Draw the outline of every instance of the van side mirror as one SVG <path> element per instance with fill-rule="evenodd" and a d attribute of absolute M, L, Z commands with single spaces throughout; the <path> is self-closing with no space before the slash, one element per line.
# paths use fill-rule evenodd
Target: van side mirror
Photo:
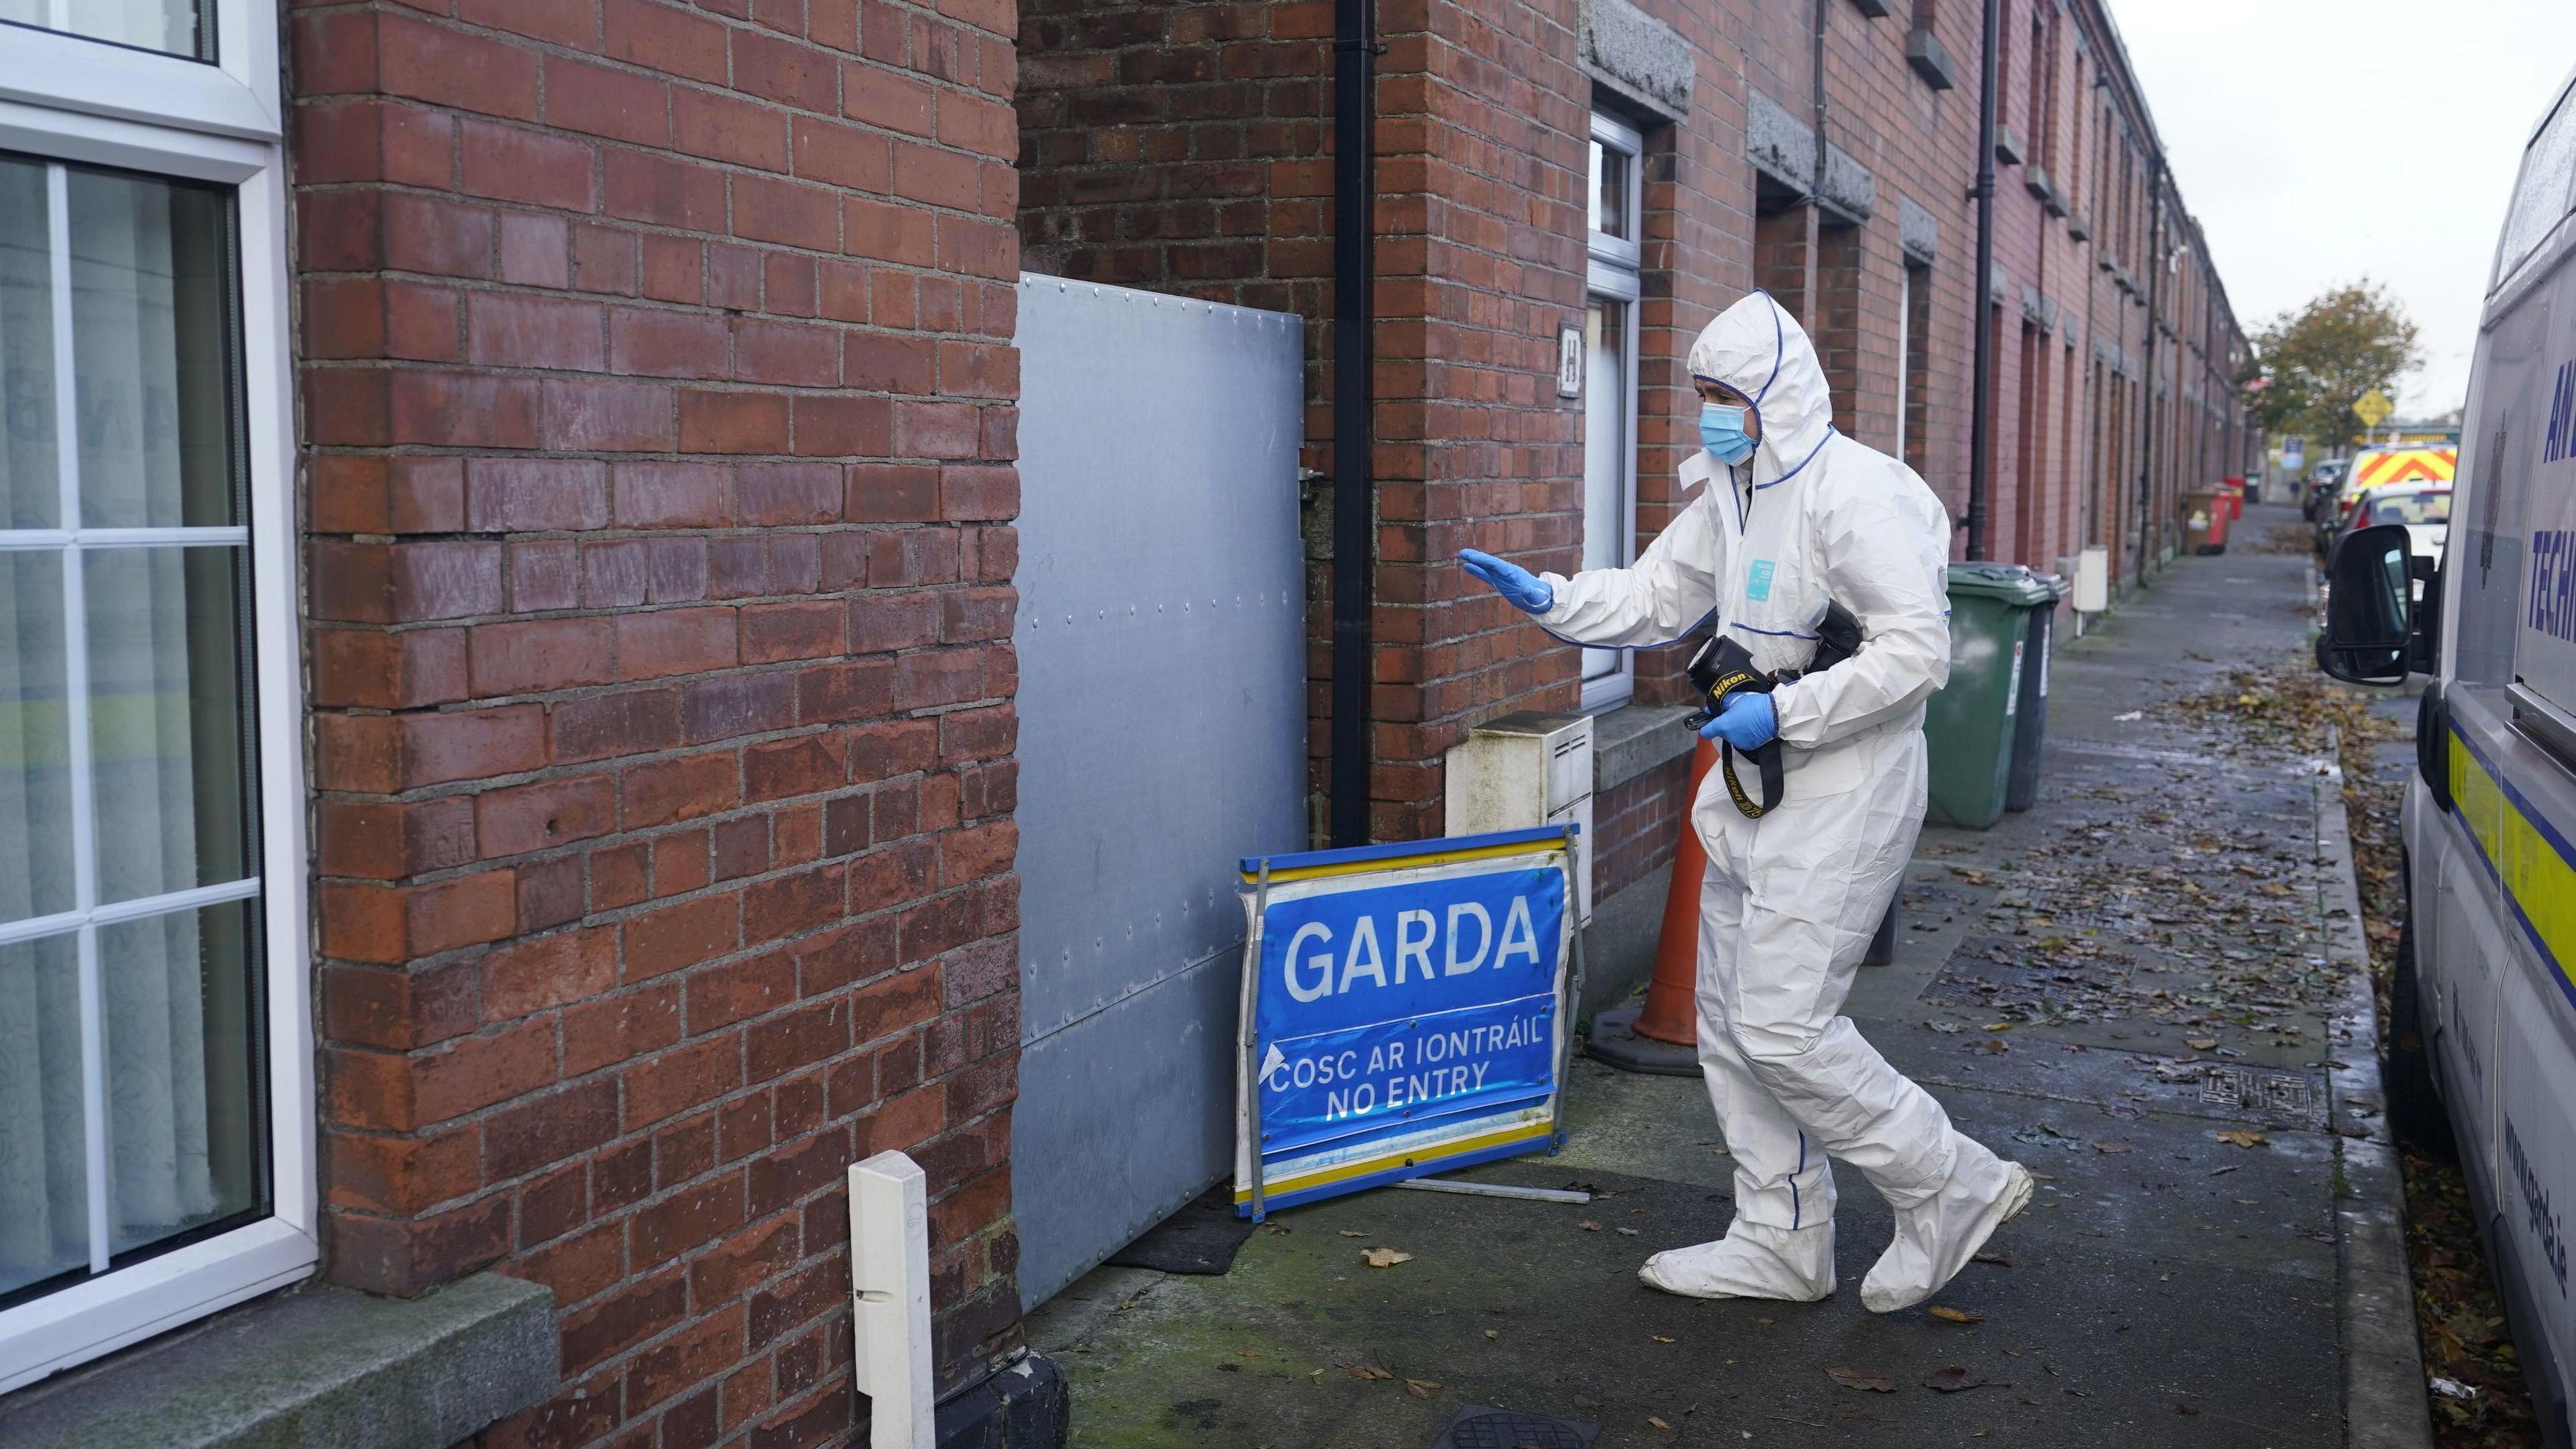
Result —
<path fill-rule="evenodd" d="M 2414 581 L 2408 533 L 2404 525 L 2377 525 L 2347 531 L 2335 544 L 2326 569 L 2329 593 L 2324 634 L 2317 645 L 2318 663 L 2334 678 L 2361 684 L 2402 684 L 2409 674 L 2415 610 Z"/>

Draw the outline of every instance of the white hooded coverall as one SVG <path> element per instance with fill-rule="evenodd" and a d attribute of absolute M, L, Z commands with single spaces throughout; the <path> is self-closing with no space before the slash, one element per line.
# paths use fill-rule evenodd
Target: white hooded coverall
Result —
<path fill-rule="evenodd" d="M 1705 328 L 1687 357 L 1691 373 L 1740 390 L 1760 419 L 1757 451 L 1732 469 L 1702 450 L 1681 466 L 1680 481 L 1698 492 L 1631 568 L 1545 576 L 1555 600 L 1537 622 L 1572 644 L 1635 648 L 1677 642 L 1713 614 L 1768 673 L 1806 667 L 1830 598 L 1857 616 L 1864 642 L 1849 661 L 1773 694 L 1786 774 L 1782 803 L 1758 820 L 1741 814 L 1712 770 L 1691 816 L 1707 849 L 1696 995 L 1698 1058 L 1733 1161 L 1735 1218 L 1724 1241 L 1657 1255 L 1643 1274 L 1652 1285 L 1695 1295 L 1816 1299 L 1833 1291 L 1831 1155 L 1857 1167 L 1897 1210 L 1897 1240 L 1863 1285 L 1866 1306 L 1884 1311 L 1928 1298 L 2030 1194 L 2029 1175 L 1956 1130 L 1937 1101 L 1887 1063 L 1839 1012 L 1919 833 L 1926 793 L 1925 702 L 1948 678 L 1947 514 L 1914 471 L 1832 429 L 1828 385 L 1805 332 L 1764 292 L 1744 297 Z"/>

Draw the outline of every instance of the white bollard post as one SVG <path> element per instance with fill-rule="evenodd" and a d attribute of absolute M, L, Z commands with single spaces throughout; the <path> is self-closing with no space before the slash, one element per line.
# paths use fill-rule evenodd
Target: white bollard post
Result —
<path fill-rule="evenodd" d="M 885 1151 L 849 1168 L 856 1388 L 871 1399 L 871 1449 L 935 1449 L 925 1175 L 902 1151 Z"/>

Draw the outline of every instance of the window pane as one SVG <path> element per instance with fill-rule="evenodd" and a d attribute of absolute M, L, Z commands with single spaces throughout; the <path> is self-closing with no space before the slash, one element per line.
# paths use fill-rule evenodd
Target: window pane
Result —
<path fill-rule="evenodd" d="M 0 552 L 0 920 L 18 920 L 72 910 L 76 904 L 72 873 L 69 747 L 70 731 L 65 662 L 64 593 L 61 557 L 53 552 Z"/>
<path fill-rule="evenodd" d="M 1894 453 L 1901 461 L 1907 457 L 1907 433 L 1914 382 L 1909 334 L 1914 267 L 1910 264 L 1900 268 L 1900 288 L 1896 318 L 1898 333 L 1896 352 L 1899 371 Z"/>
<path fill-rule="evenodd" d="M 2499 282 L 2533 252 L 2568 211 L 2572 173 L 2576 173 L 2576 101 L 2564 100 L 2528 150 L 2509 210 L 2501 246 Z"/>
<path fill-rule="evenodd" d="M 82 523 L 92 527 L 219 526 L 238 523 L 232 425 L 229 201 L 213 190 L 74 169 L 69 184 Z"/>
<path fill-rule="evenodd" d="M 194 58 L 212 59 L 211 29 L 205 7 L 196 0 L 0 0 L 0 20 Z"/>
<path fill-rule="evenodd" d="M 1595 140 L 1591 143 L 1591 187 L 1590 224 L 1594 231 L 1623 239 L 1633 239 L 1628 204 L 1630 156 Z"/>
<path fill-rule="evenodd" d="M 1587 310 L 1584 392 L 1586 417 L 1583 567 L 1587 569 L 1624 567 L 1628 562 L 1630 524 L 1628 485 L 1630 380 L 1625 342 L 1625 302 L 1593 297 Z M 1583 677 L 1592 678 L 1617 671 L 1620 657 L 1616 651 L 1586 650 Z"/>
<path fill-rule="evenodd" d="M 88 1265 L 89 1250 L 76 938 L 62 936 L 0 947 L 0 1295 Z"/>
<path fill-rule="evenodd" d="M 258 869 L 250 803 L 257 783 L 251 758 L 244 551 L 233 547 L 93 550 L 85 560 L 99 901 L 111 903 L 243 879 Z"/>
<path fill-rule="evenodd" d="M 1624 325 L 1625 303 L 1596 297 L 1590 301 L 1586 319 L 1587 362 L 1584 382 L 1586 411 L 1584 567 L 1588 570 L 1626 565 L 1626 467 L 1628 412 Z"/>
<path fill-rule="evenodd" d="M 60 495 L 55 417 L 53 299 L 48 251 L 49 215 L 45 167 L 0 157 L 0 517 L 10 529 L 58 527 Z"/>
<path fill-rule="evenodd" d="M 111 1251 L 121 1254 L 264 1206 L 265 1142 L 257 989 L 258 903 L 246 901 L 103 927 L 98 931 L 110 1155 Z"/>

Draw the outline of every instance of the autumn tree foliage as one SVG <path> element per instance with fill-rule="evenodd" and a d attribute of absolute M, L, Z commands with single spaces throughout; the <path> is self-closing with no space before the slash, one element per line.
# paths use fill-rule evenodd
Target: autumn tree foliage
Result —
<path fill-rule="evenodd" d="M 2326 290 L 2302 306 L 2279 314 L 2256 335 L 2260 387 L 2249 388 L 2255 420 L 2274 436 L 2299 436 L 2330 446 L 2353 442 L 2362 429 L 2351 405 L 2374 389 L 2393 395 L 2400 380 L 2422 364 L 2417 327 L 2386 288 L 2365 278 Z"/>

